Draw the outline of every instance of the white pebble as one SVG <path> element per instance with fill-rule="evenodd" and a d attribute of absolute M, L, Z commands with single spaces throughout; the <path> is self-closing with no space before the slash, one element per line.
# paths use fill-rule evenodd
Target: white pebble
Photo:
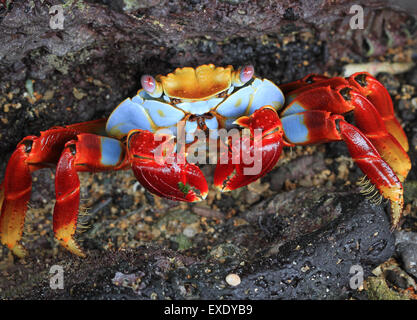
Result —
<path fill-rule="evenodd" d="M 190 238 L 194 237 L 197 232 L 197 230 L 195 230 L 195 228 L 188 226 L 183 230 L 183 234 L 187 237 Z"/>
<path fill-rule="evenodd" d="M 236 274 L 230 274 L 226 276 L 226 281 L 229 285 L 234 286 L 238 286 L 241 282 L 241 281 L 240 277 Z"/>

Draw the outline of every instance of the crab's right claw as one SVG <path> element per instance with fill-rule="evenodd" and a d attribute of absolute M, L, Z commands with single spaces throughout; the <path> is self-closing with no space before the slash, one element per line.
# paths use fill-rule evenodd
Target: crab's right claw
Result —
<path fill-rule="evenodd" d="M 180 155 L 173 151 L 174 143 L 171 135 L 159 136 L 148 131 L 140 130 L 133 130 L 129 132 L 127 140 L 129 161 L 135 176 L 142 185 L 151 192 L 159 196 L 178 201 L 184 201 L 191 202 L 200 201 L 206 198 L 208 191 L 208 186 L 204 176 L 198 166 L 186 162 L 184 154 Z"/>
<path fill-rule="evenodd" d="M 250 134 L 246 135 L 242 132 L 236 139 L 232 136 L 227 140 L 228 149 L 220 151 L 220 156 L 216 168 L 214 178 L 214 185 L 222 191 L 230 191 L 247 185 L 261 178 L 273 168 L 279 159 L 284 144 L 283 139 L 283 132 L 282 125 L 277 113 L 273 107 L 269 106 L 264 106 L 256 111 L 248 117 L 246 116 L 237 119 L 236 122 L 241 127 L 249 129 Z"/>

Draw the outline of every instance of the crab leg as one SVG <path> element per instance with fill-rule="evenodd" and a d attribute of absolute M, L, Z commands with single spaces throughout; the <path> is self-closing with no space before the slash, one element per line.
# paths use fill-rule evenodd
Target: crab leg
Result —
<path fill-rule="evenodd" d="M 125 160 L 125 151 L 122 143 L 115 139 L 89 134 L 81 134 L 77 136 L 77 140 L 72 140 L 66 143 L 65 147 L 57 164 L 55 182 L 56 203 L 54 208 L 53 221 L 53 227 L 55 235 L 60 244 L 75 254 L 83 257 L 84 254 L 76 243 L 73 237 L 76 229 L 79 210 L 80 194 L 80 183 L 77 172 L 82 171 L 94 172 L 112 170 L 118 170 L 127 168 L 128 164 Z"/>
<path fill-rule="evenodd" d="M 310 74 L 300 80 L 281 85 L 280 88 L 286 96 L 287 103 L 292 102 L 299 94 L 315 88 L 330 86 L 334 88 L 342 86 L 351 85 L 363 95 L 368 98 L 375 107 L 381 116 L 384 123 L 387 129 L 398 141 L 407 153 L 409 149 L 408 140 L 399 122 L 395 116 L 392 100 L 386 88 L 381 83 L 368 73 L 364 72 L 358 72 L 345 79 L 338 77 L 332 78 L 328 78 L 324 76 L 315 74 Z"/>
<path fill-rule="evenodd" d="M 386 125 L 377 110 L 371 102 L 361 94 L 352 90 L 349 94 L 350 103 L 355 106 L 354 113 L 355 123 L 358 128 L 365 134 L 372 144 L 377 150 L 381 156 L 390 166 L 394 170 L 400 181 L 404 181 L 408 174 L 411 168 L 411 162 L 409 156 L 396 138 L 390 134 L 386 127 Z"/>
<path fill-rule="evenodd" d="M 357 128 L 346 122 L 341 115 L 332 115 L 327 111 L 314 110 L 290 115 L 281 119 L 284 130 L 285 136 L 291 143 L 301 145 L 341 140 L 345 142 L 353 159 L 364 173 L 376 187 L 384 198 L 389 199 L 391 203 L 392 217 L 392 224 L 393 228 L 398 226 L 402 214 L 403 200 L 403 193 L 402 184 L 393 170 L 381 157 L 376 149 L 365 135 Z"/>
<path fill-rule="evenodd" d="M 10 159 L 6 169 L 5 179 L 0 187 L 1 191 L 0 201 L 1 209 L 0 224 L 1 242 L 7 246 L 16 256 L 21 257 L 25 256 L 25 250 L 19 241 L 21 239 L 27 206 L 30 196 L 32 182 L 31 181 L 31 172 L 29 167 L 26 162 L 30 151 L 23 141 L 17 148 Z"/>
<path fill-rule="evenodd" d="M 306 86 L 312 83 L 314 83 L 320 81 L 329 79 L 329 78 L 323 75 L 317 74 L 308 74 L 308 75 L 301 79 L 291 82 L 279 85 L 279 87 L 285 95 L 286 95 L 290 92 L 297 90 Z"/>
<path fill-rule="evenodd" d="M 233 142 L 233 137 L 228 138 L 230 147 L 227 153 L 227 163 L 222 163 L 219 158 L 216 168 L 214 178 L 214 185 L 222 191 L 230 191 L 247 185 L 255 181 L 263 176 L 273 168 L 279 159 L 284 143 L 282 136 L 283 134 L 281 122 L 274 108 L 270 106 L 264 106 L 256 111 L 249 117 L 242 117 L 236 120 L 236 123 L 242 127 L 250 129 L 251 135 L 247 136 L 241 135 L 237 141 Z M 245 154 L 250 156 L 250 161 L 245 162 L 244 158 Z M 260 135 L 256 136 L 255 130 L 260 130 Z"/>
<path fill-rule="evenodd" d="M 355 127 L 344 121 L 339 122 L 340 133 L 342 138 L 345 142 L 353 159 L 364 173 L 368 176 L 372 184 L 376 186 L 380 193 L 384 198 L 389 199 L 391 203 L 392 219 L 391 223 L 393 229 L 398 227 L 402 215 L 403 207 L 403 190 L 401 182 L 391 168 L 380 156 L 376 150 L 366 137 Z"/>
<path fill-rule="evenodd" d="M 141 184 L 151 192 L 159 196 L 178 201 L 184 201 L 191 202 L 200 201 L 206 198 L 208 191 L 208 186 L 203 174 L 196 164 L 191 164 L 186 161 L 185 152 L 178 146 L 179 149 L 177 154 L 173 149 L 167 150 L 165 159 L 161 155 L 166 153 L 163 149 L 171 143 L 170 147 L 174 147 L 173 137 L 168 135 L 162 137 L 148 131 L 138 129 L 129 131 L 128 140 L 128 158 L 135 176 Z M 158 150 L 162 151 L 160 155 L 156 154 Z"/>
<path fill-rule="evenodd" d="M 411 168 L 411 162 L 407 154 L 395 137 L 391 135 L 387 129 L 382 117 L 374 105 L 365 97 L 354 88 L 343 83 L 347 80 L 340 78 L 334 78 L 325 80 L 302 87 L 290 93 L 290 95 L 293 99 L 283 111 L 281 115 L 284 116 L 309 110 L 323 110 L 338 114 L 343 114 L 350 111 L 354 111 L 355 122 L 356 126 L 363 132 L 375 147 L 382 157 L 392 168 L 396 173 L 400 180 L 403 181 Z"/>
<path fill-rule="evenodd" d="M 408 152 L 409 148 L 407 137 L 401 125 L 395 116 L 392 100 L 386 88 L 377 80 L 369 74 L 364 72 L 354 74 L 348 78 L 349 83 L 353 86 L 363 95 L 369 99 L 376 108 L 381 116 L 388 130 L 398 141 L 406 152 Z"/>
<path fill-rule="evenodd" d="M 77 134 L 81 131 L 101 132 L 104 129 L 105 119 L 95 121 L 87 122 L 64 127 L 55 127 L 41 133 L 40 137 L 34 136 L 29 136 L 24 138 L 18 145 L 16 149 L 13 153 L 7 165 L 4 180 L 0 186 L 0 241 L 7 246 L 16 256 L 23 257 L 25 254 L 25 250 L 19 242 L 21 240 L 27 207 L 28 202 L 30 198 L 32 182 L 31 175 L 32 172 L 42 168 L 48 167 L 57 163 L 61 152 L 65 144 L 68 140 L 75 139 Z"/>

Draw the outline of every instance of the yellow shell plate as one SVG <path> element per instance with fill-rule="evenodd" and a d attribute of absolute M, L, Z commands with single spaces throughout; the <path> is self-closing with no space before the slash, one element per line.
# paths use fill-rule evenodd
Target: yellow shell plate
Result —
<path fill-rule="evenodd" d="M 190 67 L 178 68 L 172 73 L 170 73 L 166 76 L 160 76 L 159 79 L 162 83 L 165 94 L 172 98 L 192 100 L 200 100 L 207 99 L 229 88 L 231 84 L 233 66 L 221 67 L 216 67 L 212 64 L 208 65 L 202 65 L 194 69 Z"/>

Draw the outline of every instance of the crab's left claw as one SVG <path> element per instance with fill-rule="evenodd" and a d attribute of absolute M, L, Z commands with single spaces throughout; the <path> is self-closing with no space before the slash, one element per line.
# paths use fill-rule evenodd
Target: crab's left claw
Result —
<path fill-rule="evenodd" d="M 142 185 L 151 192 L 159 196 L 178 201 L 184 201 L 191 202 L 200 201 L 206 198 L 208 191 L 208 186 L 203 174 L 198 166 L 186 162 L 185 157 L 179 152 L 173 152 L 173 136 L 167 135 L 163 137 L 144 130 L 131 130 L 127 138 L 128 156 L 135 176 Z"/>
<path fill-rule="evenodd" d="M 226 148 L 221 149 L 214 177 L 214 185 L 222 191 L 230 191 L 247 185 L 262 177 L 274 167 L 280 156 L 284 144 L 283 139 L 283 132 L 281 122 L 274 108 L 270 106 L 264 106 L 256 111 L 249 117 L 245 116 L 236 120 L 236 124 L 244 128 L 249 129 L 246 135 L 244 130 L 234 137 L 233 135 L 228 137 L 225 144 Z"/>

